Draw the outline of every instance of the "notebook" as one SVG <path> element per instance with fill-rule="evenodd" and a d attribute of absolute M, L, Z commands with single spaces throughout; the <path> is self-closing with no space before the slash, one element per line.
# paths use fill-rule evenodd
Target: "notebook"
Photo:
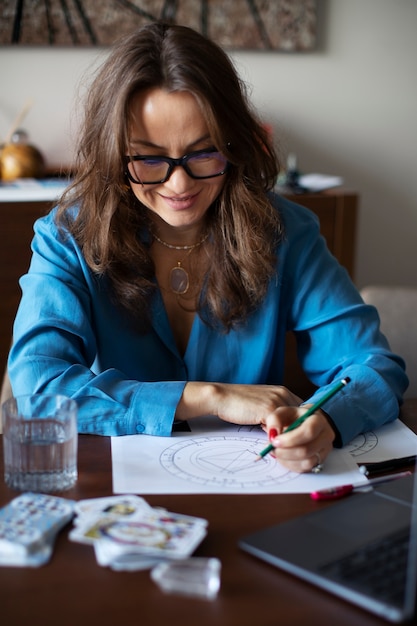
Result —
<path fill-rule="evenodd" d="M 415 615 L 417 583 L 417 479 L 413 475 L 379 486 L 365 493 L 357 493 L 321 509 L 297 518 L 256 532 L 242 538 L 239 545 L 242 549 L 271 564 L 392 622 L 400 623 L 406 621 Z"/>

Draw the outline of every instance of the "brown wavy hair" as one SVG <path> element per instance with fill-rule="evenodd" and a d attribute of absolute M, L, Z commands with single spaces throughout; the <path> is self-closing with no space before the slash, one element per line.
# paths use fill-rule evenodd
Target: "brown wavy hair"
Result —
<path fill-rule="evenodd" d="M 211 258 L 216 260 L 207 271 L 197 310 L 198 314 L 209 324 L 228 331 L 245 320 L 262 302 L 276 265 L 276 248 L 282 236 L 282 228 L 278 213 L 271 205 L 266 192 L 274 186 L 279 170 L 279 162 L 267 132 L 249 102 L 245 88 L 227 54 L 218 46 L 190 28 L 172 24 L 152 23 L 123 38 L 113 49 L 94 79 L 87 95 L 73 182 L 61 200 L 57 216 L 58 223 L 68 229 L 76 239 L 91 270 L 110 285 L 115 301 L 132 315 L 142 329 L 148 328 L 150 301 L 156 288 L 153 262 L 149 254 L 149 242 L 144 234 L 148 231 L 148 211 L 136 198 L 127 183 L 122 157 L 128 153 L 132 98 L 139 92 L 156 86 L 169 92 L 186 91 L 194 94 L 200 106 L 215 145 L 231 163 L 222 192 L 207 213 L 209 236 L 207 244 Z"/>

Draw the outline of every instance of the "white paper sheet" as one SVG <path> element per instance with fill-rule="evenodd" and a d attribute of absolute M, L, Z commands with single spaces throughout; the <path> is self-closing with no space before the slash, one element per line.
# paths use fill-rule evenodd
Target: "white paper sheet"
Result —
<path fill-rule="evenodd" d="M 228 494 L 305 493 L 338 485 L 362 482 L 364 478 L 359 471 L 355 460 L 346 448 L 332 451 L 326 460 L 324 471 L 319 474 L 290 472 L 268 455 L 256 463 L 259 452 L 268 444 L 265 433 L 257 427 L 236 427 L 210 417 L 197 419 L 192 425 L 192 432 L 174 434 L 170 437 L 159 437 L 140 435 L 113 437 L 111 441 L 113 472 L 113 493 L 158 494 L 224 493 Z"/>
<path fill-rule="evenodd" d="M 348 444 L 347 448 L 358 464 L 384 461 L 389 459 L 405 457 L 417 455 L 417 435 L 407 427 L 404 423 L 399 420 L 395 420 L 394 422 L 387 424 L 376 430 L 368 432 L 357 437 Z"/>

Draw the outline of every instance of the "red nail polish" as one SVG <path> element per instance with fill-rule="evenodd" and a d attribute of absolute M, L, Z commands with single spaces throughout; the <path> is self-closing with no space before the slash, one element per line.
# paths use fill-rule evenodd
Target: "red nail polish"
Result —
<path fill-rule="evenodd" d="M 271 428 L 268 434 L 270 442 L 273 439 L 278 436 L 278 432 L 276 428 Z"/>

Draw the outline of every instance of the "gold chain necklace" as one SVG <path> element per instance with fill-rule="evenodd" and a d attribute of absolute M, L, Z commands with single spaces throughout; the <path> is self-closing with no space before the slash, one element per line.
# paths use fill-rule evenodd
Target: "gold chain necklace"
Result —
<path fill-rule="evenodd" d="M 177 295 L 183 295 L 187 293 L 190 285 L 189 273 L 183 268 L 181 264 L 184 260 L 196 248 L 202 245 L 208 239 L 208 233 L 197 243 L 189 245 L 179 246 L 168 243 L 159 238 L 156 234 L 152 232 L 152 235 L 157 242 L 170 249 L 187 251 L 187 253 L 183 259 L 177 261 L 177 265 L 170 270 L 170 276 L 169 283 L 171 291 Z"/>

